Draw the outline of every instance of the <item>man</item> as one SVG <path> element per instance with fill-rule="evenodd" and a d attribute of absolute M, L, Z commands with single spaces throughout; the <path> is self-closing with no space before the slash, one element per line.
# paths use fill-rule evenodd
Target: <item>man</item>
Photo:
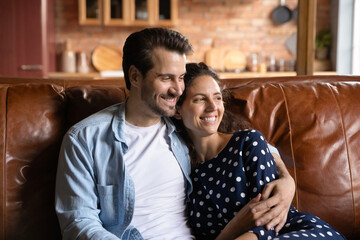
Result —
<path fill-rule="evenodd" d="M 56 185 L 56 209 L 64 239 L 194 239 L 187 225 L 186 199 L 192 188 L 189 176 L 190 170 L 190 163 L 187 149 L 177 134 L 174 126 L 168 117 L 175 115 L 175 103 L 184 90 L 183 77 L 185 73 L 186 56 L 192 52 L 192 47 L 187 39 L 178 32 L 160 28 L 152 28 L 133 33 L 127 38 L 123 50 L 123 69 L 127 87 L 130 91 L 128 99 L 124 102 L 105 109 L 74 125 L 65 136 L 60 153 Z M 267 224 L 268 228 L 279 224 L 281 228 L 293 195 L 293 187 L 286 191 L 276 192 L 286 188 L 277 185 L 293 183 L 286 170 L 278 169 L 287 176 L 263 191 L 264 199 L 253 211 L 268 209 L 268 213 L 258 220 L 259 225 Z M 276 195 L 269 199 L 270 194 Z"/>

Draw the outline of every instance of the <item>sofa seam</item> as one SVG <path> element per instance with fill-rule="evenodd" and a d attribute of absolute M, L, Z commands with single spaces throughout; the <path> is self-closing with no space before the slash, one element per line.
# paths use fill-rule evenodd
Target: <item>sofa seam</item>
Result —
<path fill-rule="evenodd" d="M 298 205 L 296 208 L 300 207 L 299 206 L 299 191 L 297 191 L 298 187 L 296 164 L 293 147 L 293 143 L 292 130 L 290 116 L 289 112 L 289 108 L 286 96 L 284 89 L 283 84 L 279 83 L 278 85 L 282 93 L 285 105 L 287 120 L 288 118 L 289 130 L 290 144 L 292 160 L 294 169 L 293 168 L 294 173 L 295 189 L 296 195 L 295 193 L 296 204 Z"/>
<path fill-rule="evenodd" d="M 356 206 L 354 194 L 353 179 L 351 164 L 349 152 L 348 140 L 347 135 L 345 129 L 345 123 L 339 102 L 334 90 L 335 86 L 332 85 L 332 83 L 327 83 L 327 86 L 330 90 L 334 98 L 338 109 L 340 114 L 341 124 L 343 135 L 345 139 L 346 152 L 347 160 L 349 168 L 350 180 L 351 190 L 352 202 L 353 214 L 354 212 L 353 219 L 353 230 L 351 231 L 355 232 L 356 231 L 355 227 L 356 221 L 356 213 L 355 204 Z"/>
<path fill-rule="evenodd" d="M 5 100 L 4 103 L 5 103 L 4 110 L 4 131 L 3 142 L 4 140 L 3 152 L 2 161 L 3 159 L 1 173 L 2 177 L 1 181 L 2 195 L 1 203 L 2 213 L 0 225 L 1 229 L 0 233 L 1 237 L 5 239 L 6 233 L 5 221 L 6 217 L 6 166 L 6 160 L 7 140 L 7 121 L 8 113 L 7 115 L 8 103 L 8 94 L 9 86 L 6 86 L 5 94 L 4 95 Z"/>

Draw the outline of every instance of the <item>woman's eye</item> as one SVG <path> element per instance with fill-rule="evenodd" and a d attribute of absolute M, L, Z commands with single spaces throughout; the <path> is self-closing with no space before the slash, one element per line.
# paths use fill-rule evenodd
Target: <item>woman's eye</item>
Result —
<path fill-rule="evenodd" d="M 195 97 L 194 102 L 200 102 L 204 100 L 204 98 L 196 98 Z"/>

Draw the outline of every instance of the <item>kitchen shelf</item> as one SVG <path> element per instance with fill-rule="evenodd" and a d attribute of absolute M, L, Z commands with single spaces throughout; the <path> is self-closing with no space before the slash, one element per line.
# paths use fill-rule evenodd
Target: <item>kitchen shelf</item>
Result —
<path fill-rule="evenodd" d="M 267 72 L 263 73 L 257 72 L 242 72 L 238 73 L 230 72 L 218 72 L 220 79 L 248 78 L 268 77 L 282 77 L 291 76 L 295 76 L 298 74 L 295 72 Z M 334 71 L 323 71 L 319 72 L 314 72 L 314 75 L 336 75 L 338 74 Z"/>
<path fill-rule="evenodd" d="M 296 72 L 268 72 L 264 73 L 254 72 L 243 72 L 239 73 L 231 72 L 218 72 L 220 79 L 226 79 L 243 78 L 247 78 L 270 77 L 279 77 L 292 76 L 296 76 Z M 123 77 L 119 76 L 120 77 L 104 77 L 98 72 L 94 72 L 85 74 L 77 73 L 52 72 L 48 74 L 48 78 L 67 79 L 109 79 L 107 78 L 119 79 L 123 80 Z M 319 72 L 315 72 L 314 75 L 336 75 L 338 74 L 334 71 L 323 71 Z"/>

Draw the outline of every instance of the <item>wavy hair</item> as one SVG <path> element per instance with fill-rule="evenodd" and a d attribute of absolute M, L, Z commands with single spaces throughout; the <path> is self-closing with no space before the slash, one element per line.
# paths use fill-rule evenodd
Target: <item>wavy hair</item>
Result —
<path fill-rule="evenodd" d="M 233 133 L 234 131 L 249 128 L 249 125 L 243 121 L 237 120 L 231 112 L 226 110 L 226 103 L 231 102 L 232 97 L 230 92 L 223 88 L 221 81 L 219 77 L 216 72 L 204 63 L 200 62 L 201 63 L 188 63 L 186 66 L 186 73 L 184 76 L 184 80 L 185 88 L 183 93 L 180 97 L 177 103 L 177 107 L 181 107 L 185 100 L 187 95 L 187 89 L 191 86 L 195 79 L 199 77 L 204 75 L 212 77 L 216 81 L 220 87 L 222 94 L 225 107 L 224 115 L 219 127 L 218 131 L 224 133 Z M 178 130 L 180 135 L 188 146 L 191 159 L 192 166 L 196 166 L 198 163 L 196 160 L 196 151 L 193 143 L 182 121 L 177 119 L 173 118 L 173 121 L 176 126 Z"/>

